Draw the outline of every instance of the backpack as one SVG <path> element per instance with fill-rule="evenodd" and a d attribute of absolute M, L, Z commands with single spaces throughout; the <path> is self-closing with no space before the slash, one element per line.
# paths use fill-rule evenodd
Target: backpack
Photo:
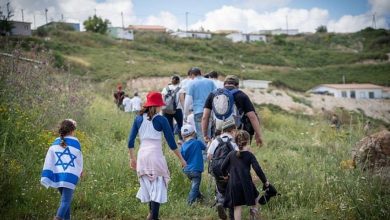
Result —
<path fill-rule="evenodd" d="M 239 115 L 239 112 L 235 104 L 234 98 L 234 94 L 240 91 L 241 90 L 235 89 L 229 90 L 225 88 L 219 88 L 213 92 L 214 96 L 212 102 L 212 110 L 215 121 L 212 123 L 216 123 L 217 120 L 221 120 L 223 121 L 227 119 L 231 116 L 233 116 L 235 120 L 236 127 L 239 128 L 241 125 L 241 115 Z"/>
<path fill-rule="evenodd" d="M 176 99 L 176 95 L 177 93 L 180 89 L 180 87 L 178 87 L 174 90 L 169 89 L 169 85 L 166 89 L 167 90 L 167 94 L 163 97 L 165 105 L 165 106 L 162 107 L 162 112 L 165 114 L 175 114 L 176 112 L 177 106 Z"/>
<path fill-rule="evenodd" d="M 221 170 L 221 166 L 224 160 L 230 152 L 234 150 L 234 149 L 231 143 L 231 138 L 230 138 L 226 141 L 222 141 L 224 140 L 220 137 L 217 138 L 218 142 L 218 146 L 216 148 L 211 160 L 209 164 L 209 173 L 211 173 L 217 180 L 221 180 L 223 175 L 222 171 Z"/>

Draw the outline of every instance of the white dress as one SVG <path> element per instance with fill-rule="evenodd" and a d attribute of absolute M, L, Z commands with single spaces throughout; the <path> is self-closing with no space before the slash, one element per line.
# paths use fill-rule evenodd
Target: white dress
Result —
<path fill-rule="evenodd" d="M 139 178 L 140 188 L 136 196 L 144 203 L 152 201 L 160 203 L 167 203 L 167 186 L 170 179 L 170 176 L 166 160 L 162 150 L 162 133 L 154 129 L 152 121 L 147 120 L 146 114 L 144 114 L 142 123 L 139 129 L 140 147 L 137 157 L 137 174 Z"/>

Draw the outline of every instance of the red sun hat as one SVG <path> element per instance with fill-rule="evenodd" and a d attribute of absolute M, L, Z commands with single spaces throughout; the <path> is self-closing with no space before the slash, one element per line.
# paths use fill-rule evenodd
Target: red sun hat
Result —
<path fill-rule="evenodd" d="M 165 105 L 165 104 L 163 100 L 162 96 L 160 92 L 149 92 L 147 95 L 147 100 L 145 104 L 144 103 L 144 107 L 153 107 L 151 106 L 160 107 Z"/>

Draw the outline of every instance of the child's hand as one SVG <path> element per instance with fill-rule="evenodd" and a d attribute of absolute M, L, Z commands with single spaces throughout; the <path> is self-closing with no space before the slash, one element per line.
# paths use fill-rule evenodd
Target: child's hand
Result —
<path fill-rule="evenodd" d="M 222 176 L 224 180 L 228 180 L 229 176 Z"/>
<path fill-rule="evenodd" d="M 186 161 L 183 159 L 182 158 L 181 163 L 182 168 L 186 167 L 187 165 Z"/>
<path fill-rule="evenodd" d="M 131 169 L 136 170 L 137 162 L 136 164 L 136 159 L 130 159 L 130 160 L 129 164 Z"/>

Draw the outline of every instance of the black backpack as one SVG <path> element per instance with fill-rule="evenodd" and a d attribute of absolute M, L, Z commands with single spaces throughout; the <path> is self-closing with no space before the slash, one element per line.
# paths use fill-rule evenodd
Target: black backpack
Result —
<path fill-rule="evenodd" d="M 210 173 L 218 180 L 222 180 L 223 174 L 221 170 L 221 166 L 224 160 L 230 152 L 234 150 L 234 149 L 231 143 L 231 138 L 227 138 L 229 139 L 226 141 L 222 141 L 224 140 L 220 137 L 217 138 L 218 142 L 218 146 L 216 148 L 212 158 L 209 165 L 209 173 Z"/>

